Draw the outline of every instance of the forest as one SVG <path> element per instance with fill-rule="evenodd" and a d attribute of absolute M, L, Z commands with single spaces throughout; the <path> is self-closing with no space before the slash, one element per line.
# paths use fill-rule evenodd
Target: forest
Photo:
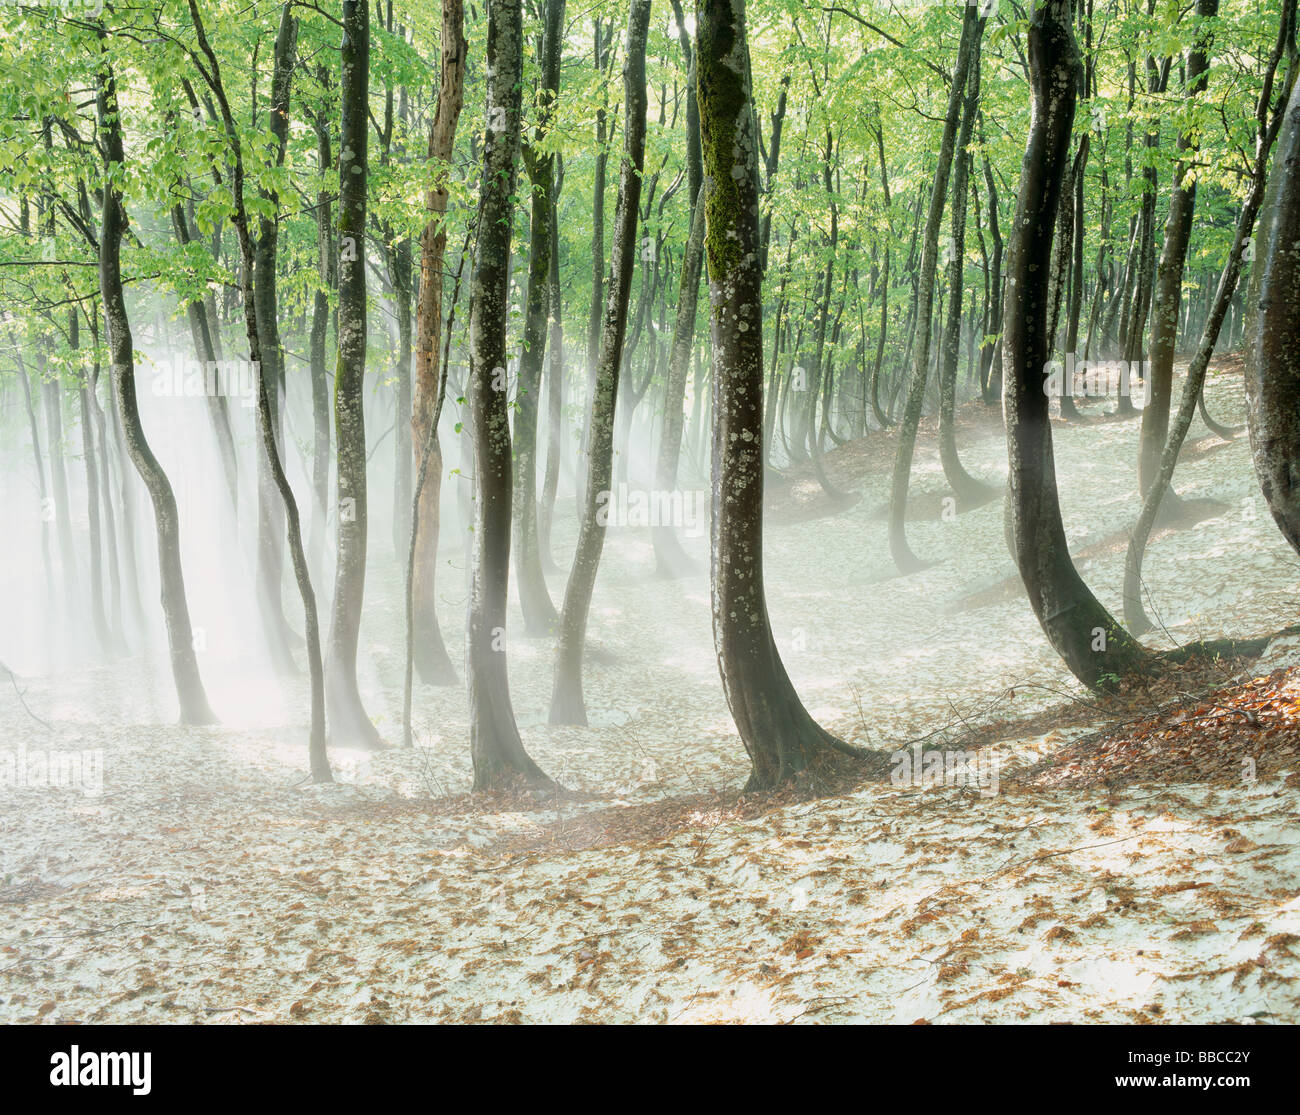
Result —
<path fill-rule="evenodd" d="M 1300 1022 L 1300 53 L 1293 0 L 12 0 L 0 9 L 0 1014 L 5 1023 Z"/>

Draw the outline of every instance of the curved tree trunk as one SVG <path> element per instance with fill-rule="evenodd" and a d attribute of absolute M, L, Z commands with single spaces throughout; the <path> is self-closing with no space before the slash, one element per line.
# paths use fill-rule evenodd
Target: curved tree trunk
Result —
<path fill-rule="evenodd" d="M 1274 160 L 1273 175 L 1265 198 L 1257 241 L 1259 246 L 1247 296 L 1248 323 L 1245 336 L 1247 412 L 1253 461 L 1268 506 L 1288 542 L 1300 553 L 1300 85 L 1298 81 L 1292 89 Z"/>
<path fill-rule="evenodd" d="M 1010 519 L 1013 553 L 1035 613 L 1047 637 L 1077 678 L 1091 688 L 1107 688 L 1145 665 L 1146 652 L 1092 595 L 1072 563 L 1060 514 L 1044 373 L 1052 339 L 1048 334 L 1048 297 L 1041 279 L 1050 266 L 1057 211 L 1066 175 L 1080 61 L 1071 26 L 1070 0 L 1040 0 L 1031 17 L 1028 41 L 1033 108 L 1008 262 L 1003 405 L 1008 438 Z"/>
<path fill-rule="evenodd" d="M 1188 164 L 1199 148 L 1199 139 L 1193 132 L 1181 133 L 1176 144 L 1179 160 L 1175 170 L 1164 238 L 1155 284 L 1147 374 L 1150 379 L 1147 404 L 1142 413 L 1139 458 L 1139 489 L 1145 496 L 1153 483 L 1168 434 L 1179 308 L 1182 302 L 1183 273 L 1187 254 L 1197 191 L 1196 178 Z M 1196 43 L 1188 52 L 1186 66 L 1186 97 L 1197 100 L 1205 90 L 1209 61 L 1207 53 L 1210 31 L 1199 28 Z M 1219 0 L 1196 0 L 1197 20 L 1211 20 L 1218 14 Z"/>
<path fill-rule="evenodd" d="M 611 285 L 606 304 L 589 415 L 589 439 L 583 513 L 576 550 L 564 597 L 549 720 L 550 724 L 587 724 L 582 690 L 582 665 L 589 608 L 605 536 L 602 506 L 609 508 L 615 410 L 631 283 L 636 254 L 636 237 L 645 141 L 646 95 L 645 55 L 651 0 L 631 0 L 624 60 L 624 149 L 620 172 L 610 270 Z"/>
<path fill-rule="evenodd" d="M 947 110 L 921 249 L 921 261 L 916 300 L 915 350 L 899 432 L 890 493 L 888 533 L 891 556 L 901 572 L 911 572 L 926 567 L 908 547 L 905 530 L 906 506 L 915 442 L 930 372 L 931 317 L 934 293 L 938 241 L 952 164 L 963 94 L 975 41 L 982 33 L 985 23 L 974 6 L 968 5 L 965 10 L 957 61 L 954 69 Z"/>
<path fill-rule="evenodd" d="M 133 343 L 122 284 L 120 252 L 126 221 L 120 191 L 107 176 L 104 181 L 100 238 L 99 281 L 108 332 L 109 348 L 126 451 L 149 492 L 155 512 L 162 603 L 181 718 L 183 724 L 205 724 L 217 722 L 209 705 L 198 668 L 181 563 L 178 510 L 172 486 L 146 440 L 137 405 Z M 126 165 L 114 76 L 106 59 L 102 59 L 97 106 L 105 167 Z"/>
<path fill-rule="evenodd" d="M 764 472 L 762 446 L 762 269 L 759 250 L 758 143 L 751 106 L 750 69 L 743 0 L 700 0 L 697 11 L 696 61 L 705 171 L 706 241 L 710 289 L 714 408 L 711 590 L 714 639 L 724 693 L 753 767 L 746 789 L 766 789 L 797 780 L 813 786 L 825 784 L 847 758 L 859 754 L 818 725 L 803 706 L 784 668 L 771 631 L 763 585 L 762 538 Z"/>
<path fill-rule="evenodd" d="M 949 298 L 939 357 L 939 454 L 945 477 L 956 497 L 958 509 L 966 509 L 988 502 L 999 494 L 998 490 L 970 475 L 962 465 L 957 450 L 954 424 L 956 399 L 956 387 L 964 288 L 966 220 L 969 173 L 972 157 L 967 150 L 970 144 L 980 97 L 980 39 L 977 33 L 971 49 L 966 91 L 955 155 L 951 211 L 951 256 L 948 273 Z"/>

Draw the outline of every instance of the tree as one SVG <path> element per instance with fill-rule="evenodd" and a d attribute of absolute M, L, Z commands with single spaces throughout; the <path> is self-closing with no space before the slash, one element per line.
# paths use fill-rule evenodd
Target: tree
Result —
<path fill-rule="evenodd" d="M 526 633 L 537 637 L 553 633 L 559 620 L 546 585 L 539 546 L 536 492 L 538 418 L 543 363 L 546 351 L 551 292 L 550 288 L 555 155 L 548 134 L 559 87 L 565 0 L 547 0 L 544 16 L 540 85 L 537 100 L 537 119 L 531 142 L 524 145 L 523 154 L 530 185 L 530 246 L 523 348 L 519 357 L 513 438 L 514 450 L 514 543 L 517 584 Z"/>
<path fill-rule="evenodd" d="M 1173 370 L 1184 272 L 1197 193 L 1197 178 L 1187 162 L 1195 157 L 1200 143 L 1194 133 L 1182 132 L 1176 145 L 1180 160 L 1175 170 L 1163 244 L 1155 282 L 1147 375 L 1151 378 L 1148 401 L 1142 415 L 1139 463 L 1139 489 L 1148 492 L 1156 474 L 1168 431 L 1172 391 Z M 1196 39 L 1186 58 L 1186 95 L 1194 104 L 1205 91 L 1209 66 L 1208 48 L 1211 35 L 1208 24 L 1217 14 L 1220 0 L 1196 0 Z"/>
<path fill-rule="evenodd" d="M 470 408 L 475 469 L 474 535 L 467 640 L 470 740 L 475 790 L 509 789 L 523 783 L 537 788 L 554 785 L 525 751 L 511 706 L 506 657 L 506 602 L 510 553 L 512 452 L 507 403 L 507 348 L 506 327 L 512 231 L 511 212 L 516 179 L 521 120 L 522 23 L 520 0 L 488 0 L 486 110 L 477 240 L 472 279 L 473 300 L 470 317 L 471 366 L 466 392 Z"/>
<path fill-rule="evenodd" d="M 1247 293 L 1246 368 L 1247 415 L 1253 461 L 1266 502 L 1285 538 L 1300 553 L 1300 82 L 1292 87 L 1274 161 L 1274 171 L 1263 205 L 1257 242 L 1257 261 Z"/>
<path fill-rule="evenodd" d="M 175 496 L 166 474 L 151 450 L 142 425 L 136 398 L 133 337 L 127 312 L 121 272 L 121 245 L 127 222 L 119 180 L 126 160 L 115 80 L 106 50 L 100 56 L 97 104 L 104 165 L 100 237 L 99 282 L 108 333 L 109 347 L 125 446 L 131 461 L 148 489 L 155 515 L 162 603 L 182 724 L 216 723 L 198 669 L 181 561 L 179 517 Z M 101 44 L 107 37 L 101 26 L 99 33 Z"/>
<path fill-rule="evenodd" d="M 261 461 L 283 508 L 294 574 L 303 604 L 311 694 L 309 758 L 313 778 L 320 783 L 333 780 L 326 751 L 324 675 L 316 598 L 310 579 L 298 507 L 284 470 L 271 401 L 275 381 L 269 382 L 261 358 L 263 331 L 259 326 L 260 314 L 273 311 L 274 305 L 259 299 L 256 288 L 257 272 L 244 191 L 245 173 L 242 148 L 216 54 L 209 41 L 195 0 L 188 0 L 200 52 L 207 67 L 194 57 L 220 108 L 222 124 L 231 149 L 230 195 L 233 208 L 232 217 L 240 247 L 246 333 L 252 366 L 257 368 L 258 433 L 262 451 Z M 297 31 L 290 4 L 283 5 L 275 55 L 277 80 L 273 97 L 287 133 L 289 59 L 295 51 Z M 223 183 L 221 173 L 214 162 L 212 172 L 219 187 Z"/>
<path fill-rule="evenodd" d="M 724 693 L 753 767 L 746 789 L 768 789 L 796 780 L 822 785 L 861 754 L 819 726 L 803 706 L 780 659 L 768 617 L 763 583 L 762 542 L 764 469 L 762 447 L 762 269 L 760 256 L 758 146 L 753 110 L 744 0 L 700 0 L 697 12 L 695 61 L 703 153 L 711 320 L 714 421 L 712 457 L 713 521 L 711 537 L 711 592 L 714 639 Z"/>
<path fill-rule="evenodd" d="M 550 724 L 587 724 L 582 690 L 582 665 L 588 616 L 606 530 L 601 511 L 610 499 L 615 411 L 635 253 L 645 142 L 646 93 L 645 54 L 651 0 L 631 0 L 625 49 L 624 78 L 625 119 L 623 156 L 620 171 L 608 290 L 588 414 L 587 474 L 583 490 L 584 507 L 574 559 L 564 597 L 549 719 Z"/>
<path fill-rule="evenodd" d="M 449 194 L 447 179 L 463 97 L 466 46 L 462 0 L 443 0 L 441 74 L 437 105 L 429 135 L 428 156 L 444 168 L 425 198 L 429 217 L 421 240 L 421 273 L 417 314 L 416 368 L 412 420 L 412 443 L 416 453 L 429 444 L 428 473 L 433 482 L 423 484 L 413 527 L 415 542 L 413 565 L 413 611 L 415 665 L 424 681 L 433 684 L 456 684 L 457 676 L 442 639 L 436 613 L 435 593 L 441 488 L 442 454 L 434 418 L 439 392 L 436 363 L 442 307 L 443 267 L 447 241 L 446 216 Z"/>
<path fill-rule="evenodd" d="M 891 554 L 900 571 L 905 573 L 924 568 L 925 564 L 913 554 L 906 541 L 905 524 L 907 498 L 915 441 L 930 371 L 931 312 L 933 303 L 939 234 L 946 199 L 965 87 L 976 40 L 982 35 L 985 20 L 973 5 L 966 5 L 957 59 L 952 76 L 947 109 L 921 247 L 921 258 L 916 306 L 916 341 L 904 409 L 900 423 L 889 505 L 889 542 Z"/>
<path fill-rule="evenodd" d="M 1146 667 L 1147 653 L 1094 597 L 1072 564 L 1061 519 L 1044 376 L 1052 339 L 1047 331 L 1048 297 L 1041 277 L 1049 273 L 1057 212 L 1067 171 L 1080 61 L 1070 19 L 1070 0 L 1038 0 L 1030 19 L 1028 37 L 1029 72 L 1033 108 L 1008 259 L 1005 320 L 1003 411 L 1007 430 L 1012 550 L 1033 609 L 1048 639 L 1077 678 L 1091 688 L 1105 688 Z"/>
<path fill-rule="evenodd" d="M 1181 402 L 1164 446 L 1159 470 L 1148 489 L 1126 553 L 1123 596 L 1125 620 L 1132 633 L 1140 635 L 1153 628 L 1141 601 L 1141 573 L 1143 556 L 1162 501 L 1172 478 L 1180 452 L 1198 405 L 1202 403 L 1205 377 L 1240 276 L 1244 252 L 1264 198 L 1268 158 L 1284 117 L 1287 87 L 1295 81 L 1295 69 L 1292 65 L 1275 111 L 1269 116 L 1275 76 L 1284 50 L 1290 44 L 1294 53 L 1296 0 L 1289 0 L 1280 23 L 1276 44 L 1267 65 L 1255 112 L 1256 130 L 1249 190 L 1236 223 L 1234 238 L 1213 295 L 1197 348 L 1187 370 Z"/>
<path fill-rule="evenodd" d="M 959 508 L 968 508 L 993 499 L 999 494 L 997 490 L 971 476 L 961 464 L 956 444 L 955 423 L 956 386 L 965 274 L 965 246 L 968 179 L 973 157 L 968 152 L 979 104 L 981 71 L 980 36 L 976 33 L 967 67 L 966 89 L 955 155 L 956 165 L 953 173 L 947 319 L 944 325 L 939 356 L 940 427 L 939 432 L 940 457 L 946 480 L 956 496 Z"/>
<path fill-rule="evenodd" d="M 337 454 L 337 559 L 329 644 L 326 693 L 331 735 L 336 742 L 372 748 L 380 744 L 379 734 L 363 709 L 357 684 L 356 661 L 367 560 L 367 460 L 362 396 L 367 346 L 365 252 L 368 121 L 368 86 L 370 42 L 369 7 L 363 0 L 343 0 L 343 21 L 339 179 L 339 290 L 338 345 L 334 399 Z"/>

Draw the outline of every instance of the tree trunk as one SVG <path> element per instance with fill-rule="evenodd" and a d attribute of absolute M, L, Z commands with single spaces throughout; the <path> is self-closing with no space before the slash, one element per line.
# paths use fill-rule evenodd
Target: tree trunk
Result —
<path fill-rule="evenodd" d="M 516 555 L 516 578 L 526 635 L 545 636 L 555 632 L 559 619 L 546 585 L 539 544 L 536 497 L 538 415 L 550 304 L 550 257 L 554 238 L 551 225 L 554 215 L 554 155 L 542 152 L 558 95 L 565 0 L 546 0 L 537 119 L 533 137 L 534 147 L 525 148 L 524 157 L 531 189 L 530 247 L 523 348 L 518 363 L 514 427 L 514 547 Z"/>
<path fill-rule="evenodd" d="M 700 0 L 697 11 L 696 62 L 705 172 L 706 242 L 710 288 L 714 408 L 713 444 L 712 603 L 714 639 L 724 693 L 753 767 L 746 789 L 767 789 L 795 780 L 811 786 L 825 785 L 847 757 L 858 753 L 819 726 L 805 710 L 782 664 L 768 619 L 763 582 L 762 541 L 764 469 L 762 447 L 762 270 L 760 254 L 758 159 L 743 0 Z"/>
<path fill-rule="evenodd" d="M 136 394 L 133 344 L 121 275 L 120 248 L 127 221 L 119 190 L 107 173 L 103 185 L 100 239 L 99 282 L 108 332 L 109 347 L 126 450 L 150 494 L 155 513 L 162 604 L 169 644 L 172 670 L 178 696 L 181 724 L 213 724 L 217 720 L 209 705 L 198 668 L 182 570 L 177 504 L 171 484 L 148 444 L 140 419 Z M 126 165 L 115 82 L 106 58 L 102 58 L 97 107 L 105 168 Z"/>
<path fill-rule="evenodd" d="M 1049 272 L 1057 211 L 1067 170 L 1080 60 L 1070 22 L 1070 0 L 1040 0 L 1030 19 L 1028 42 L 1033 109 L 1008 262 L 1003 406 L 1008 438 L 1010 516 L 1013 552 L 1034 611 L 1048 639 L 1080 682 L 1094 689 L 1108 688 L 1145 665 L 1146 652 L 1097 601 L 1076 571 L 1069 553 L 1059 508 L 1044 370 L 1050 349 L 1047 291 L 1040 278 Z"/>
<path fill-rule="evenodd" d="M 955 495 L 959 509 L 967 509 L 987 502 L 998 495 L 998 490 L 970 475 L 962 465 L 957 450 L 954 424 L 955 416 L 957 372 L 963 302 L 966 222 L 969 173 L 972 157 L 968 151 L 980 98 L 980 36 L 977 31 L 972 45 L 960 129 L 956 147 L 951 210 L 951 256 L 948 274 L 949 298 L 939 357 L 940 361 L 939 453 L 945 477 Z"/>
<path fill-rule="evenodd" d="M 553 724 L 587 724 L 582 689 L 582 666 L 588 614 L 606 531 L 600 506 L 609 507 L 616 399 L 627 321 L 627 311 L 637 244 L 636 236 L 645 145 L 646 93 L 645 56 L 651 0 L 631 0 L 624 61 L 624 148 L 620 172 L 610 264 L 610 280 L 589 414 L 589 439 L 583 511 L 576 550 L 564 596 L 549 721 Z"/>
<path fill-rule="evenodd" d="M 546 394 L 547 428 L 547 451 L 541 499 L 538 510 L 538 549 L 544 569 L 549 572 L 559 571 L 552 556 L 551 538 L 562 453 L 564 379 L 566 375 L 562 300 L 559 273 L 558 202 L 559 185 L 558 181 L 552 192 L 551 239 L 549 279 L 550 303 L 549 349 Z"/>
<path fill-rule="evenodd" d="M 522 24 L 520 0 L 488 0 L 486 111 L 477 242 L 472 280 L 471 367 L 466 393 L 470 407 L 475 473 L 475 491 L 472 572 L 467 628 L 471 756 L 475 790 L 507 789 L 521 783 L 537 786 L 553 785 L 523 748 L 510 700 L 505 635 L 511 525 L 512 452 L 507 403 L 507 331 L 512 213 L 521 120 Z"/>
<path fill-rule="evenodd" d="M 1300 81 L 1292 87 L 1260 223 L 1257 254 L 1247 293 L 1248 322 L 1245 336 L 1247 413 L 1252 455 L 1265 499 L 1285 538 L 1300 553 Z"/>
<path fill-rule="evenodd" d="M 42 454 L 39 432 L 30 383 L 21 349 L 11 329 L 9 336 L 13 345 L 18 375 L 21 384 L 28 421 L 37 478 L 37 487 L 41 510 L 41 544 L 45 584 L 46 606 L 52 605 L 54 588 L 50 539 L 50 521 L 44 512 L 47 505 L 47 490 L 44 459 Z"/>
<path fill-rule="evenodd" d="M 695 327 L 699 284 L 702 270 L 705 215 L 702 192 L 693 202 L 691 229 L 682 264 L 675 322 L 665 389 L 665 408 L 655 478 L 655 490 L 664 494 L 676 491 L 684 421 L 684 397 Z M 691 571 L 692 565 L 670 524 L 652 526 L 652 538 L 657 564 L 657 574 L 661 577 L 680 577 Z"/>
<path fill-rule="evenodd" d="M 417 331 L 412 443 L 417 450 L 431 442 L 426 481 L 422 487 L 415 531 L 413 578 L 413 630 L 415 667 L 424 683 L 439 685 L 457 685 L 457 675 L 444 644 L 437 619 L 435 589 L 441 501 L 442 451 L 434 421 L 439 391 L 436 359 L 442 315 L 443 265 L 446 249 L 446 212 L 449 198 L 447 179 L 450 169 L 456 129 L 462 107 L 466 49 L 462 0 L 443 0 L 442 21 L 441 74 L 437 105 L 429 136 L 428 157 L 438 161 L 438 177 L 426 196 L 428 219 L 422 236 L 420 290 L 417 311 Z"/>
<path fill-rule="evenodd" d="M 329 496 L 328 489 L 331 441 L 330 414 L 330 392 L 327 374 L 327 343 L 330 318 L 330 291 L 337 288 L 337 251 L 332 228 L 332 192 L 322 185 L 317 197 L 317 288 L 314 294 L 309 349 L 313 427 L 312 483 L 313 505 L 308 547 L 312 566 L 319 580 L 324 577 L 324 553 Z M 334 166 L 331 150 L 329 117 L 325 110 L 315 120 L 319 170 L 323 181 Z M 318 78 L 327 89 L 327 71 L 323 66 L 318 69 Z"/>
<path fill-rule="evenodd" d="M 362 706 L 356 678 L 356 661 L 367 564 L 367 461 L 363 400 L 367 329 L 366 255 L 365 251 L 370 33 L 368 4 L 361 0 L 343 0 L 343 22 L 339 180 L 339 295 L 338 342 L 334 398 L 337 456 L 337 557 L 329 642 L 326 694 L 331 738 L 338 743 L 364 747 L 380 746 L 380 736 Z"/>
<path fill-rule="evenodd" d="M 964 90 L 975 41 L 982 35 L 985 22 L 974 6 L 968 5 L 965 10 L 957 61 L 955 66 L 921 249 L 920 271 L 916 300 L 916 342 L 904 409 L 901 419 L 890 493 L 888 533 L 891 556 L 901 572 L 913 572 L 927 565 L 913 554 L 906 540 L 905 525 L 907 499 L 915 442 L 930 371 L 931 316 L 934 293 L 938 240 L 946 198 Z"/>
<path fill-rule="evenodd" d="M 1160 469 L 1146 495 L 1141 512 L 1127 550 L 1124 580 L 1124 617 L 1132 633 L 1140 635 L 1153 628 L 1141 600 L 1141 570 L 1145 549 L 1162 500 L 1172 477 L 1184 441 L 1202 396 L 1205 376 L 1239 280 L 1244 247 L 1263 202 L 1268 156 L 1286 110 L 1280 104 L 1270 123 L 1268 113 L 1275 74 L 1287 37 L 1284 25 L 1266 71 L 1256 116 L 1258 123 L 1251 186 L 1239 215 L 1232 246 L 1213 295 L 1197 348 L 1188 369 L 1179 408 L 1162 453 Z"/>
<path fill-rule="evenodd" d="M 1145 496 L 1154 481 L 1168 434 L 1179 308 L 1182 300 L 1183 276 L 1196 200 L 1196 178 L 1188 164 L 1199 149 L 1199 138 L 1191 132 L 1180 134 L 1176 147 L 1180 159 L 1175 171 L 1162 251 L 1155 285 L 1148 367 L 1147 404 L 1142 413 L 1139 458 L 1139 489 Z M 1211 31 L 1200 22 L 1216 18 L 1220 0 L 1197 0 L 1196 17 L 1199 23 L 1195 45 L 1187 53 L 1185 96 L 1191 100 L 1199 99 L 1205 90 L 1209 63 L 1207 52 Z"/>
<path fill-rule="evenodd" d="M 258 541 L 257 578 L 259 593 L 259 614 L 276 669 L 285 675 L 298 672 L 291 650 L 298 638 L 290 629 L 283 608 L 282 589 L 286 524 L 283 504 L 275 484 L 272 464 L 263 454 L 257 454 Z M 279 222 L 277 216 L 261 218 L 254 250 L 255 290 L 260 359 L 259 379 L 267 380 L 273 432 L 279 455 L 284 449 L 284 363 L 278 323 L 278 301 L 276 280 Z M 276 41 L 270 112 L 270 130 L 276 142 L 275 157 L 277 166 L 283 163 L 288 130 L 288 102 L 296 45 L 296 22 L 289 17 L 286 6 Z M 278 207 L 278 198 L 263 190 L 262 198 Z"/>
<path fill-rule="evenodd" d="M 238 133 L 222 81 L 218 61 L 207 39 L 196 0 L 188 2 L 199 45 L 208 60 L 207 80 L 218 100 L 232 158 L 230 187 L 241 262 L 240 274 L 250 361 L 258 370 L 258 431 L 264 467 L 283 507 L 292 565 L 304 610 L 305 638 L 310 680 L 310 715 L 309 760 L 313 780 L 324 783 L 333 780 L 326 753 L 324 676 L 316 600 L 309 573 L 298 508 L 281 462 L 281 448 L 276 438 L 271 399 L 273 387 L 261 373 L 261 331 L 259 327 L 255 256 L 244 197 L 245 172 Z M 287 136 L 289 95 L 298 26 L 292 15 L 292 3 L 286 3 L 281 10 L 281 22 L 276 42 L 272 132 L 282 144 Z M 221 185 L 220 172 L 214 164 L 214 178 Z"/>

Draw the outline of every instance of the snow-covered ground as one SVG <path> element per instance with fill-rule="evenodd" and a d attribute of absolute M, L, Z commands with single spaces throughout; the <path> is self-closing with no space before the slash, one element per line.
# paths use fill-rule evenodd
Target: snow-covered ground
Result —
<path fill-rule="evenodd" d="M 996 793 L 869 784 L 844 797 L 745 813 L 733 801 L 749 767 L 722 698 L 712 649 L 707 581 L 656 581 L 647 530 L 611 530 L 592 608 L 590 640 L 613 656 L 584 674 L 591 729 L 548 728 L 551 645 L 514 634 L 509 647 L 513 699 L 527 747 L 545 770 L 588 800 L 493 810 L 461 796 L 471 784 L 464 691 L 416 687 L 416 749 L 364 754 L 335 750 L 336 785 L 306 783 L 306 681 L 285 686 L 217 646 L 200 657 L 220 728 L 179 728 L 160 658 L 135 658 L 71 674 L 21 679 L 26 702 L 49 730 L 29 719 L 11 689 L 0 695 L 0 750 L 102 754 L 102 792 L 32 785 L 0 789 L 0 1021 L 391 1021 L 444 1020 L 653 1021 L 1300 1020 L 1300 851 L 1296 846 L 1298 789 L 1271 778 L 1231 785 L 1137 783 L 1114 789 L 1034 788 L 1004 780 Z M 912 577 L 892 577 L 881 518 L 889 477 L 876 470 L 857 480 L 863 498 L 835 515 L 800 522 L 772 515 L 764 549 L 771 616 L 790 674 L 815 716 L 846 739 L 891 751 L 925 735 L 936 746 L 975 723 L 1040 711 L 1078 694 L 1016 588 L 998 501 L 961 515 L 914 518 L 907 526 L 913 550 L 940 563 Z M 1180 643 L 1204 635 L 1259 634 L 1294 623 L 1300 567 L 1263 505 L 1244 436 L 1221 448 L 1198 423 L 1174 482 L 1183 497 L 1221 500 L 1223 513 L 1153 539 L 1144 568 L 1154 614 Z M 1101 545 L 1136 519 L 1136 420 L 1056 427 L 1057 467 L 1068 534 L 1086 581 L 1118 613 L 1124 544 Z M 385 563 L 375 562 L 368 587 L 361 670 L 365 702 L 388 739 L 400 738 L 400 599 Z M 464 561 L 444 565 L 441 621 L 454 660 L 463 648 Z M 1001 740 L 992 750 L 1010 766 L 1053 753 L 1082 728 Z M 966 468 L 991 482 L 1005 477 L 1005 443 L 984 435 L 961 443 Z M 922 509 L 946 492 L 932 437 L 920 439 L 912 495 Z M 1215 415 L 1241 420 L 1240 379 L 1212 377 L 1208 398 Z M 566 545 L 573 536 L 571 500 L 557 529 Z M 685 540 L 704 569 L 707 537 Z M 1270 664 L 1291 662 L 1295 649 L 1278 647 Z"/>

